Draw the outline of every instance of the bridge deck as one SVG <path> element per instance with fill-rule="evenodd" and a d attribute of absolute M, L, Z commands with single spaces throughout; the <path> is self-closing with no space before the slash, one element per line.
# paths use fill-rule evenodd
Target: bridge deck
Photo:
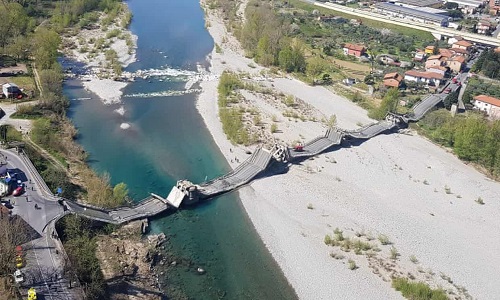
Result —
<path fill-rule="evenodd" d="M 234 189 L 247 183 L 254 178 L 267 167 L 272 157 L 272 153 L 267 150 L 259 147 L 252 155 L 240 165 L 232 171 L 225 175 L 210 181 L 199 184 L 198 189 L 202 198 L 208 198 L 227 191 Z"/>
<path fill-rule="evenodd" d="M 434 94 L 430 95 L 420 102 L 416 104 L 413 108 L 411 113 L 406 116 L 406 122 L 411 121 L 417 121 L 421 119 L 427 112 L 436 106 L 439 102 L 443 101 L 446 97 L 441 94 L 437 95 Z"/>
<path fill-rule="evenodd" d="M 298 158 L 315 156 L 316 155 L 335 145 L 340 145 L 343 135 L 343 134 L 337 130 L 329 129 L 325 134 L 325 135 L 317 137 L 310 141 L 305 144 L 302 151 L 297 151 L 292 148 L 287 149 L 289 150 L 290 159 L 294 159 Z"/>
<path fill-rule="evenodd" d="M 129 207 L 121 207 L 116 209 L 110 210 L 77 203 L 72 201 L 64 201 L 70 211 L 78 215 L 92 219 L 108 223 L 119 224 L 139 219 L 150 217 L 160 213 L 168 209 L 168 205 L 160 199 L 156 197 L 151 196 L 146 198 L 136 205 Z"/>
<path fill-rule="evenodd" d="M 345 134 L 351 137 L 355 138 L 364 139 L 368 139 L 373 137 L 383 132 L 394 128 L 398 125 L 393 122 L 384 120 L 376 123 L 373 123 L 354 131 L 346 131 L 346 133 Z"/>

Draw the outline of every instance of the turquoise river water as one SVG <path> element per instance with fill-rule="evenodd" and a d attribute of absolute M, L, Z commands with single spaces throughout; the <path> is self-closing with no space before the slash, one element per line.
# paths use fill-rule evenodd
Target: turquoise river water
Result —
<path fill-rule="evenodd" d="M 88 98 L 92 100 L 72 101 L 68 114 L 79 131 L 78 141 L 89 154 L 89 164 L 99 172 L 109 172 L 113 183 L 124 182 L 129 186 L 132 198 L 137 201 L 147 196 L 151 192 L 166 196 L 177 180 L 185 178 L 198 182 L 220 175 L 228 171 L 229 167 L 213 140 L 196 108 L 196 93 L 180 94 L 171 91 L 184 91 L 186 77 L 179 76 L 172 71 L 183 70 L 196 71 L 196 64 L 205 64 L 205 58 L 213 47 L 213 41 L 205 28 L 203 13 L 197 0 L 130 0 L 128 4 L 133 14 L 131 29 L 138 37 L 137 62 L 127 67 L 127 71 L 156 69 L 161 75 L 135 81 L 126 87 L 120 104 L 106 106 L 94 96 L 82 89 L 81 82 L 74 80 L 66 81 L 65 92 L 70 99 Z M 193 299 L 296 299 L 295 294 L 255 231 L 236 194 L 232 193 L 217 198 L 200 205 L 156 218 L 152 222 L 152 232 L 165 232 L 168 238 L 168 257 L 179 262 L 176 266 L 167 268 L 160 280 L 169 298 L 176 298 L 180 295 Z M 195 270 L 199 266 L 207 270 L 206 275 L 198 275 Z M 130 124 L 130 129 L 120 129 L 122 123 Z M 114 111 L 121 107 L 126 112 L 122 115 Z"/>

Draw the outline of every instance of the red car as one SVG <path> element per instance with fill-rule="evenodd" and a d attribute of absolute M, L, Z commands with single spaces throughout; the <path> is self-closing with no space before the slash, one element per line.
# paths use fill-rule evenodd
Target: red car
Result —
<path fill-rule="evenodd" d="M 23 186 L 19 186 L 13 191 L 12 195 L 15 196 L 19 196 L 24 192 L 24 188 Z"/>
<path fill-rule="evenodd" d="M 449 94 L 451 92 L 451 88 L 447 88 L 443 91 L 445 94 Z"/>

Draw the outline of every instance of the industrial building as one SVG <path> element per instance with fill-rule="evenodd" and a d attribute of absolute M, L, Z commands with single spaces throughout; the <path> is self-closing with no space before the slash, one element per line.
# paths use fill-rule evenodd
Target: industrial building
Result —
<path fill-rule="evenodd" d="M 385 2 L 383 3 L 376 3 L 374 6 L 377 12 L 385 15 L 389 15 L 395 17 L 407 19 L 412 21 L 430 24 L 433 24 L 444 27 L 449 27 L 449 17 L 443 15 L 425 12 L 412 8 L 402 6 L 395 4 Z"/>
<path fill-rule="evenodd" d="M 394 2 L 398 4 L 402 4 L 403 6 L 407 6 L 407 5 L 411 6 L 420 7 L 425 7 L 438 8 L 442 7 L 443 3 L 442 1 L 438 0 L 394 0 Z"/>

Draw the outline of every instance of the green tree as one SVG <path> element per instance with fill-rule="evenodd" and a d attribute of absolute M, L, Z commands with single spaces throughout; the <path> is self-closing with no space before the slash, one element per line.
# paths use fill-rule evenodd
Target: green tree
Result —
<path fill-rule="evenodd" d="M 471 117 L 467 118 L 465 122 L 460 123 L 455 132 L 454 139 L 454 150 L 458 157 L 465 160 L 477 162 L 480 159 L 482 151 L 480 151 L 484 148 L 485 142 L 485 136 L 487 132 L 487 127 L 485 122 L 479 117 Z"/>
<path fill-rule="evenodd" d="M 306 74 L 312 77 L 315 77 L 319 75 L 326 70 L 327 66 L 327 62 L 323 59 L 319 57 L 315 56 L 308 59 L 307 58 L 306 65 Z"/>
<path fill-rule="evenodd" d="M 267 35 L 263 35 L 265 36 L 261 37 L 258 43 L 256 51 L 256 57 L 255 57 L 257 62 L 265 66 L 269 66 L 274 64 L 275 58 L 273 53 L 272 52 L 270 43 L 269 38 Z"/>
<path fill-rule="evenodd" d="M 61 38 L 55 31 L 42 27 L 35 32 L 33 39 L 33 45 L 35 60 L 39 69 L 48 69 L 52 68 L 56 64 L 57 64 L 56 60 L 57 56 L 57 50 L 61 42 Z"/>
<path fill-rule="evenodd" d="M 285 46 L 279 53 L 278 60 L 280 68 L 281 68 L 287 72 L 291 72 L 294 71 L 295 67 L 294 59 L 293 54 L 293 49 L 289 46 Z"/>
<path fill-rule="evenodd" d="M 23 35 L 30 30 L 31 19 L 27 15 L 23 7 L 19 3 L 13 2 L 3 2 L 3 5 L 0 5 L 0 47 L 4 47 L 9 42 L 11 38 L 18 36 Z"/>
<path fill-rule="evenodd" d="M 113 187 L 113 197 L 114 197 L 116 202 L 119 203 L 123 203 L 127 201 L 128 199 L 128 192 L 129 192 L 126 184 L 122 182 L 123 183 L 119 183 Z"/>
<path fill-rule="evenodd" d="M 395 110 L 400 95 L 398 89 L 394 88 L 390 88 L 386 93 L 379 107 L 371 111 L 370 110 L 369 116 L 372 118 L 379 120 L 384 119 L 387 114 L 387 113 Z"/>

